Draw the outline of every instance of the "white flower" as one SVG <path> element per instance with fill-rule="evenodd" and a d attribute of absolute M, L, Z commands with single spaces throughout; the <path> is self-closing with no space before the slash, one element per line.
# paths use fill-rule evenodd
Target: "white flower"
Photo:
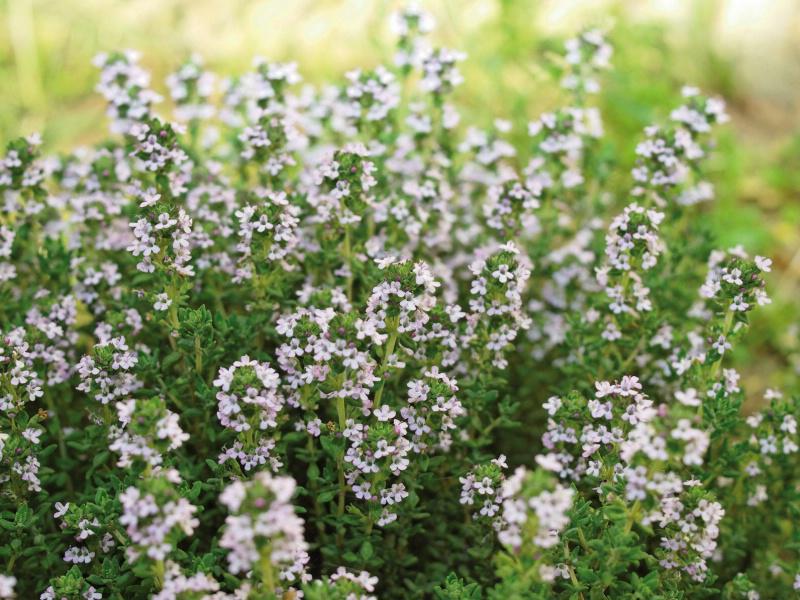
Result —
<path fill-rule="evenodd" d="M 543 407 L 550 416 L 555 415 L 562 405 L 561 399 L 556 396 L 551 396 L 543 405 Z"/>
<path fill-rule="evenodd" d="M 497 279 L 502 283 L 505 283 L 513 278 L 514 274 L 509 269 L 508 265 L 504 264 L 500 264 L 498 269 L 492 272 L 492 276 Z"/>
<path fill-rule="evenodd" d="M 33 428 L 26 428 L 22 433 L 23 437 L 33 444 L 40 444 L 40 437 L 42 433 L 42 430 Z"/>
<path fill-rule="evenodd" d="M 0 598 L 6 599 L 10 599 L 15 597 L 14 589 L 17 582 L 17 580 L 14 576 L 8 575 L 0 574 Z"/>
<path fill-rule="evenodd" d="M 353 485 L 353 491 L 358 499 L 368 500 L 372 499 L 372 495 L 369 490 L 371 486 L 370 482 L 366 482 L 360 485 Z"/>
<path fill-rule="evenodd" d="M 740 294 L 735 297 L 733 303 L 729 307 L 730 310 L 736 312 L 744 312 L 749 308 L 749 304 L 744 301 L 744 297 Z"/>
<path fill-rule="evenodd" d="M 383 405 L 378 409 L 374 410 L 373 413 L 379 421 L 388 421 L 396 416 L 396 412 L 387 405 Z"/>
<path fill-rule="evenodd" d="M 682 405 L 693 407 L 700 406 L 701 400 L 696 389 L 691 387 L 683 391 L 678 389 L 675 393 L 675 397 Z"/>
<path fill-rule="evenodd" d="M 376 259 L 376 263 L 379 269 L 383 270 L 392 265 L 398 262 L 398 259 L 394 256 L 390 255 L 382 258 Z"/>
<path fill-rule="evenodd" d="M 720 335 L 716 341 L 711 345 L 720 355 L 724 355 L 725 351 L 732 348 L 731 344 L 726 340 L 725 336 Z"/>
<path fill-rule="evenodd" d="M 171 306 L 172 302 L 167 293 L 161 293 L 156 295 L 156 301 L 154 304 L 154 309 L 160 311 L 165 311 Z"/>
<path fill-rule="evenodd" d="M 491 460 L 492 464 L 494 464 L 502 469 L 506 469 L 508 468 L 507 459 L 505 455 L 501 454 L 496 458 Z"/>
<path fill-rule="evenodd" d="M 755 264 L 761 271 L 766 272 L 771 272 L 772 260 L 769 258 L 762 257 L 757 255 L 755 258 Z"/>
<path fill-rule="evenodd" d="M 53 514 L 54 518 L 59 518 L 65 515 L 68 511 L 70 504 L 69 502 L 65 503 L 56 502 L 54 505 L 57 511 Z"/>

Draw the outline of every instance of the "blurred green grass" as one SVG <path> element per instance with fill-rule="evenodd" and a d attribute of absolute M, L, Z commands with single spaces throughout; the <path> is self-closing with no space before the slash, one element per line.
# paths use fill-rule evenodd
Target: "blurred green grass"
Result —
<path fill-rule="evenodd" d="M 611 25 L 615 68 L 607 77 L 601 101 L 609 140 L 620 153 L 623 173 L 632 160 L 635 143 L 645 125 L 666 115 L 678 101 L 681 86 L 689 83 L 727 98 L 733 119 L 721 137 L 713 166 L 718 197 L 706 216 L 724 248 L 740 243 L 750 252 L 772 256 L 776 267 L 769 281 L 774 303 L 756 314 L 746 349 L 734 358 L 753 397 L 769 386 L 795 388 L 800 367 L 800 137 L 800 4 L 794 0 L 575 1 L 571 0 L 433 0 L 421 3 L 437 17 L 436 42 L 468 51 L 469 58 L 462 69 L 467 82 L 457 91 L 465 122 L 486 126 L 497 116 L 522 124 L 561 102 L 560 92 L 540 65 L 545 54 L 559 45 L 561 38 L 586 25 Z M 391 42 L 385 20 L 396 4 L 381 0 L 280 0 L 0 0 L 0 143 L 32 131 L 43 131 L 46 149 L 59 151 L 101 140 L 107 132 L 102 103 L 93 91 L 97 76 L 90 59 L 99 51 L 129 48 L 139 49 L 158 89 L 165 76 L 193 51 L 203 55 L 211 69 L 226 75 L 244 71 L 255 54 L 274 60 L 296 60 L 307 81 L 318 83 L 338 79 L 348 69 L 391 61 Z M 525 127 L 516 129 L 517 143 L 524 143 Z"/>

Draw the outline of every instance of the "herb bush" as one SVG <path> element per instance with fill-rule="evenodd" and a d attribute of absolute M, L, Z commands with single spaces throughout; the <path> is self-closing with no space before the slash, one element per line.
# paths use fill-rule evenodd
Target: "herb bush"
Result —
<path fill-rule="evenodd" d="M 168 79 L 173 122 L 153 112 L 159 98 L 133 52 L 97 57 L 113 135 L 98 147 L 42 158 L 37 135 L 11 142 L 0 162 L 0 316 L 0 597 L 56 599 L 142 598 L 337 599 L 366 598 L 785 598 L 794 593 L 798 541 L 797 402 L 768 389 L 764 411 L 745 417 L 738 375 L 724 360 L 745 332 L 750 311 L 768 302 L 764 278 L 770 259 L 715 248 L 699 206 L 714 196 L 704 171 L 714 126 L 727 120 L 723 102 L 686 87 L 684 104 L 642 133 L 632 174 L 620 173 L 592 102 L 613 53 L 601 30 L 584 31 L 547 64 L 565 91 L 568 103 L 530 124 L 524 148 L 506 142 L 511 123 L 498 120 L 487 130 L 463 127 L 451 101 L 462 53 L 427 46 L 430 17 L 411 8 L 394 16 L 399 43 L 394 67 L 348 73 L 345 83 L 317 89 L 302 86 L 294 65 L 256 61 L 252 72 L 220 82 L 192 58 Z"/>

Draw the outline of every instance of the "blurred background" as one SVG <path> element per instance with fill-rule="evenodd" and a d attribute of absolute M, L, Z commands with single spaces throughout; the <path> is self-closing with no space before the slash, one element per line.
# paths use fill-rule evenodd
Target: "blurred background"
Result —
<path fill-rule="evenodd" d="M 666 115 L 679 100 L 680 87 L 686 82 L 726 98 L 733 122 L 723 130 L 713 168 L 718 197 L 705 216 L 725 248 L 740 242 L 747 251 L 773 257 L 776 266 L 768 281 L 773 305 L 755 312 L 754 325 L 734 359 L 754 403 L 766 387 L 796 389 L 800 365 L 800 0 L 430 0 L 419 3 L 437 17 L 434 42 L 467 51 L 469 57 L 462 69 L 466 82 L 456 93 L 465 121 L 483 126 L 496 117 L 512 119 L 522 140 L 528 120 L 559 104 L 560 92 L 540 66 L 542 56 L 583 26 L 610 25 L 615 69 L 606 77 L 601 102 L 609 137 L 628 162 L 644 125 Z M 100 51 L 131 48 L 142 51 L 142 63 L 154 74 L 154 88 L 164 92 L 163 78 L 193 52 L 203 56 L 209 68 L 227 76 L 246 71 L 254 55 L 298 63 L 305 80 L 315 83 L 338 80 L 345 71 L 358 66 L 369 67 L 391 60 L 392 42 L 386 19 L 397 3 L 373 0 L 0 0 L 0 145 L 19 135 L 42 131 L 46 150 L 59 151 L 101 140 L 107 132 L 101 99 L 93 92 L 97 74 L 90 60 Z"/>

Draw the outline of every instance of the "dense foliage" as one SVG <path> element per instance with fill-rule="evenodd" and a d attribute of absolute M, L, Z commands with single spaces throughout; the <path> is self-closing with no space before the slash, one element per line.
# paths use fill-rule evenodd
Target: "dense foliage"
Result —
<path fill-rule="evenodd" d="M 797 584 L 797 402 L 768 389 L 764 411 L 744 417 L 738 374 L 724 365 L 725 354 L 743 337 L 750 311 L 768 302 L 764 277 L 772 263 L 738 248 L 715 250 L 698 206 L 714 197 L 704 173 L 713 127 L 727 119 L 723 102 L 685 87 L 685 103 L 635 141 L 638 161 L 630 176 L 619 173 L 603 141 L 602 115 L 591 105 L 613 53 L 601 30 L 585 30 L 547 65 L 564 89 L 569 103 L 528 125 L 528 145 L 516 148 L 506 140 L 512 124 L 498 119 L 488 130 L 462 127 L 449 95 L 460 82 L 458 51 L 428 48 L 429 16 L 409 9 L 395 16 L 398 46 L 394 67 L 348 73 L 345 83 L 319 89 L 302 86 L 294 65 L 256 61 L 250 73 L 220 82 L 194 57 L 167 80 L 175 120 L 167 121 L 153 110 L 160 99 L 133 52 L 100 56 L 100 93 L 106 98 L 113 136 L 101 146 L 58 157 L 40 157 L 36 135 L 10 143 L 0 164 L 0 324 L 0 597 L 58 599 L 140 598 L 345 599 L 356 598 L 786 598 Z"/>

